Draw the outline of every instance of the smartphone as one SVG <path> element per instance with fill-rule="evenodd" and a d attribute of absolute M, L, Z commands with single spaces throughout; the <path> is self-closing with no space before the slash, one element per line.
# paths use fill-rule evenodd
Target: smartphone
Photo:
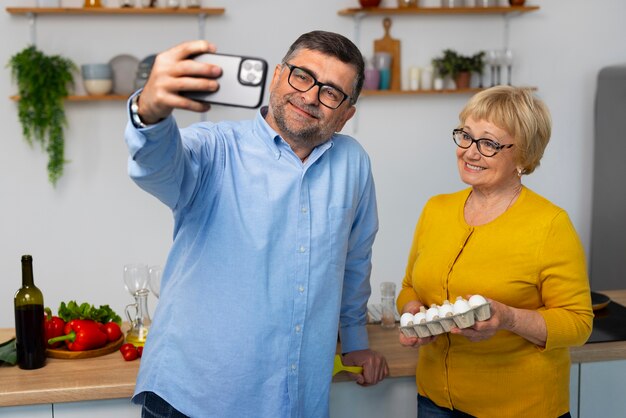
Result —
<path fill-rule="evenodd" d="M 213 104 L 249 108 L 258 108 L 262 103 L 268 66 L 266 61 L 260 58 L 214 53 L 206 53 L 195 56 L 193 60 L 219 65 L 222 69 L 222 75 L 216 80 L 220 83 L 218 90 L 213 92 L 190 91 L 180 92 L 184 96 L 196 100 Z"/>

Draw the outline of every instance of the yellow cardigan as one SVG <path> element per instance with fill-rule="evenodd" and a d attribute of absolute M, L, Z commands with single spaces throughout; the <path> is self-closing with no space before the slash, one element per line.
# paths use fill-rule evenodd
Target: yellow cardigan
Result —
<path fill-rule="evenodd" d="M 399 313 L 406 302 L 419 300 L 427 306 L 455 300 L 457 296 L 479 294 L 513 307 L 536 310 L 543 316 L 547 327 L 546 348 L 539 347 L 511 332 L 502 330 L 489 340 L 473 343 L 461 336 L 443 333 L 432 343 L 420 347 L 416 378 L 418 392 L 443 407 L 460 410 L 478 417 L 538 417 L 555 418 L 569 411 L 569 383 L 570 361 L 568 346 L 583 345 L 591 333 L 593 316 L 584 252 L 577 234 L 566 212 L 525 187 L 516 202 L 502 215 L 488 224 L 472 227 L 464 221 L 463 208 L 471 189 L 431 198 L 424 208 L 416 228 L 405 275 L 397 302 Z"/>

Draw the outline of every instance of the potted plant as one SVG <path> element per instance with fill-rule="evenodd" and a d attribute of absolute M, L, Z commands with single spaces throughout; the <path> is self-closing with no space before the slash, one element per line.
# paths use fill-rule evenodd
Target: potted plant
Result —
<path fill-rule="evenodd" d="M 471 73 L 475 72 L 482 75 L 484 64 L 483 60 L 485 52 L 481 51 L 471 56 L 467 56 L 460 54 L 455 51 L 450 49 L 443 50 L 443 56 L 435 58 L 431 61 L 436 72 L 442 77 L 451 76 L 455 81 L 457 88 L 468 88 L 470 83 Z"/>
<path fill-rule="evenodd" d="M 73 87 L 73 72 L 77 67 L 71 60 L 57 55 L 48 56 L 31 45 L 11 57 L 9 64 L 13 78 L 17 82 L 19 99 L 18 104 L 18 116 L 26 141 L 32 146 L 34 141 L 38 142 L 46 151 L 48 155 L 48 173 L 50 182 L 54 185 L 62 175 L 65 162 L 64 155 L 64 128 L 67 124 L 64 109 L 64 99 L 69 95 L 69 87 Z"/>

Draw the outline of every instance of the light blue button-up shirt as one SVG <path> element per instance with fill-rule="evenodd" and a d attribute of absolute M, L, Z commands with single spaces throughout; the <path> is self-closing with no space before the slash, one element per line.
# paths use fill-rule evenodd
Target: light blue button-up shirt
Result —
<path fill-rule="evenodd" d="M 361 146 L 351 137 L 337 134 L 315 149 L 303 163 L 280 136 L 270 128 L 260 112 L 253 121 L 201 123 L 179 130 L 172 116 L 149 128 L 137 130 L 129 123 L 125 136 L 130 153 L 129 172 L 133 180 L 172 209 L 175 221 L 173 245 L 162 278 L 161 293 L 141 363 L 135 394 L 152 390 L 183 413 L 195 417 L 323 417 L 328 415 L 328 399 L 334 355 L 339 330 L 343 353 L 367 348 L 366 307 L 370 292 L 371 250 L 378 225 L 374 187 L 369 158 Z"/>

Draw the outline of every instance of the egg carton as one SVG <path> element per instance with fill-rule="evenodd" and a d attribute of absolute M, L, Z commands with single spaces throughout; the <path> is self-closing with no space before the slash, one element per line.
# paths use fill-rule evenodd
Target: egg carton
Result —
<path fill-rule="evenodd" d="M 439 318 L 433 319 L 429 321 L 424 320 L 418 324 L 408 325 L 400 327 L 400 331 L 407 337 L 416 337 L 423 338 L 438 335 L 449 332 L 452 328 L 456 327 L 461 329 L 470 327 L 474 325 L 476 321 L 481 321 L 488 320 L 491 316 L 491 310 L 490 303 L 488 302 L 472 307 L 468 312 L 453 314 Z"/>

